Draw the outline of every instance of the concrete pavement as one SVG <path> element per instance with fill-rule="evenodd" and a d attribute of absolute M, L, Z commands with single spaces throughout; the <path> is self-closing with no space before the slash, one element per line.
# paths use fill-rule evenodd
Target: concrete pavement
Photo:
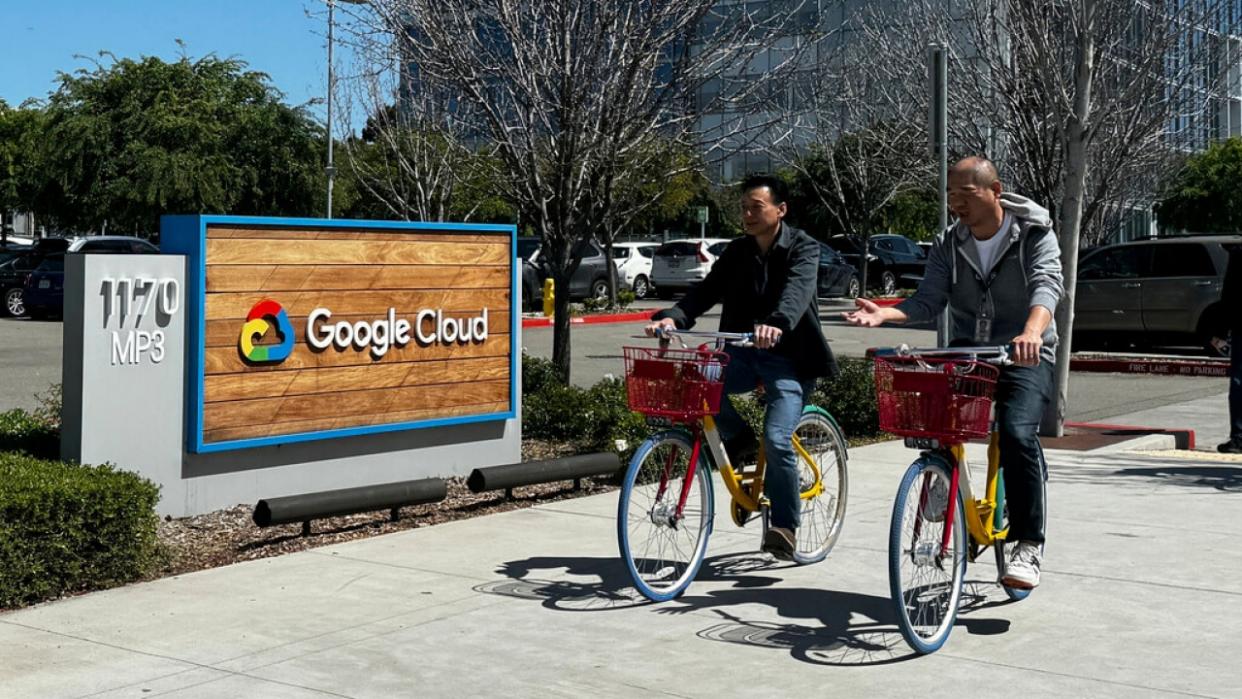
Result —
<path fill-rule="evenodd" d="M 824 563 L 803 568 L 775 564 L 756 552 L 759 529 L 732 526 L 723 489 L 717 489 L 717 519 L 707 564 L 684 597 L 658 606 L 635 599 L 616 554 L 615 493 L 430 527 L 118 589 L 0 615 L 0 695 L 17 697 L 424 696 L 855 696 L 945 696 L 1004 688 L 1005 694 L 1049 696 L 1242 696 L 1237 663 L 1238 629 L 1242 627 L 1242 552 L 1230 524 L 1242 520 L 1242 465 L 1136 455 L 1050 452 L 1050 526 L 1043 585 L 1024 603 L 1006 604 L 988 555 L 969 568 L 967 606 L 944 650 L 930 657 L 913 657 L 894 628 L 886 575 L 886 536 L 893 493 L 913 453 L 892 442 L 853 450 L 848 517 L 841 541 Z"/>

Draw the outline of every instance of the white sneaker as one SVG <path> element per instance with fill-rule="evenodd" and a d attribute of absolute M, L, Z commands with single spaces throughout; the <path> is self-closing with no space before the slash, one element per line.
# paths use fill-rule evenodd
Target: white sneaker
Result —
<path fill-rule="evenodd" d="M 1014 548 L 1000 582 L 1005 586 L 1018 589 L 1032 589 L 1039 585 L 1042 550 L 1042 544 L 1026 541 L 1021 541 Z"/>

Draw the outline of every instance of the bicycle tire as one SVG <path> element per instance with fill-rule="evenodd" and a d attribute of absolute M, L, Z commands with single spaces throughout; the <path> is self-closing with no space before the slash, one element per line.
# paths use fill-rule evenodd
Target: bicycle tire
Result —
<path fill-rule="evenodd" d="M 820 562 L 828 555 L 839 539 L 843 527 L 848 499 L 848 447 L 831 415 L 816 406 L 806 406 L 794 432 L 805 450 L 816 460 L 824 490 L 818 496 L 801 500 L 802 505 L 794 561 L 802 566 Z M 800 489 L 804 493 L 815 485 L 812 471 L 799 453 L 798 457 Z"/>
<path fill-rule="evenodd" d="M 712 528 L 714 509 L 712 479 L 705 454 L 701 451 L 682 519 L 674 521 L 670 517 L 679 499 L 693 446 L 689 436 L 679 430 L 666 430 L 645 440 L 635 452 L 626 471 L 619 497 L 617 525 L 619 551 L 636 590 L 648 599 L 657 602 L 667 601 L 681 594 L 695 577 L 703 561 Z M 661 475 L 671 463 L 670 474 L 663 494 L 658 493 Z"/>
<path fill-rule="evenodd" d="M 948 466 L 940 459 L 925 454 L 911 464 L 901 482 L 895 499 L 889 537 L 889 573 L 890 591 L 902 637 L 917 653 L 926 654 L 937 651 L 949 637 L 959 609 L 965 576 L 967 536 L 960 490 L 951 503 L 945 498 L 944 504 L 923 502 L 923 488 L 939 478 L 946 495 L 951 482 Z M 933 555 L 939 548 L 948 507 L 956 507 L 950 550 L 946 557 Z M 939 569 L 946 578 L 938 583 L 922 580 L 930 569 Z M 920 520 L 918 540 L 914 540 L 914 522 Z M 908 564 L 913 579 L 906 581 L 904 573 Z"/>

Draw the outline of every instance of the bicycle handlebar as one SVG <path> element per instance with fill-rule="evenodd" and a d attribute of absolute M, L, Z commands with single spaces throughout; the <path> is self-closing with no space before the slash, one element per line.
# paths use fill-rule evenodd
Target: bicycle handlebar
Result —
<path fill-rule="evenodd" d="M 1013 344 L 1008 345 L 963 347 L 933 348 L 912 348 L 906 345 L 887 348 L 872 348 L 867 351 L 868 357 L 908 357 L 917 359 L 921 358 L 970 359 L 1003 366 L 1014 364 L 1011 355 Z"/>
<path fill-rule="evenodd" d="M 737 333 L 710 331 L 687 331 L 672 329 L 663 329 L 657 328 L 655 336 L 660 340 L 662 344 L 674 339 L 689 338 L 699 338 L 712 340 L 721 345 L 727 344 L 732 346 L 745 347 L 754 347 L 754 333 Z M 687 346 L 682 342 L 683 347 Z"/>

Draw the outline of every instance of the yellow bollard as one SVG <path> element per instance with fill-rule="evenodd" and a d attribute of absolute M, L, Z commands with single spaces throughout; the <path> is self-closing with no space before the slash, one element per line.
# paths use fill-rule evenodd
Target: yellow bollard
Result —
<path fill-rule="evenodd" d="M 543 293 L 543 312 L 546 317 L 552 317 L 554 314 L 554 280 L 550 277 L 544 280 Z"/>

